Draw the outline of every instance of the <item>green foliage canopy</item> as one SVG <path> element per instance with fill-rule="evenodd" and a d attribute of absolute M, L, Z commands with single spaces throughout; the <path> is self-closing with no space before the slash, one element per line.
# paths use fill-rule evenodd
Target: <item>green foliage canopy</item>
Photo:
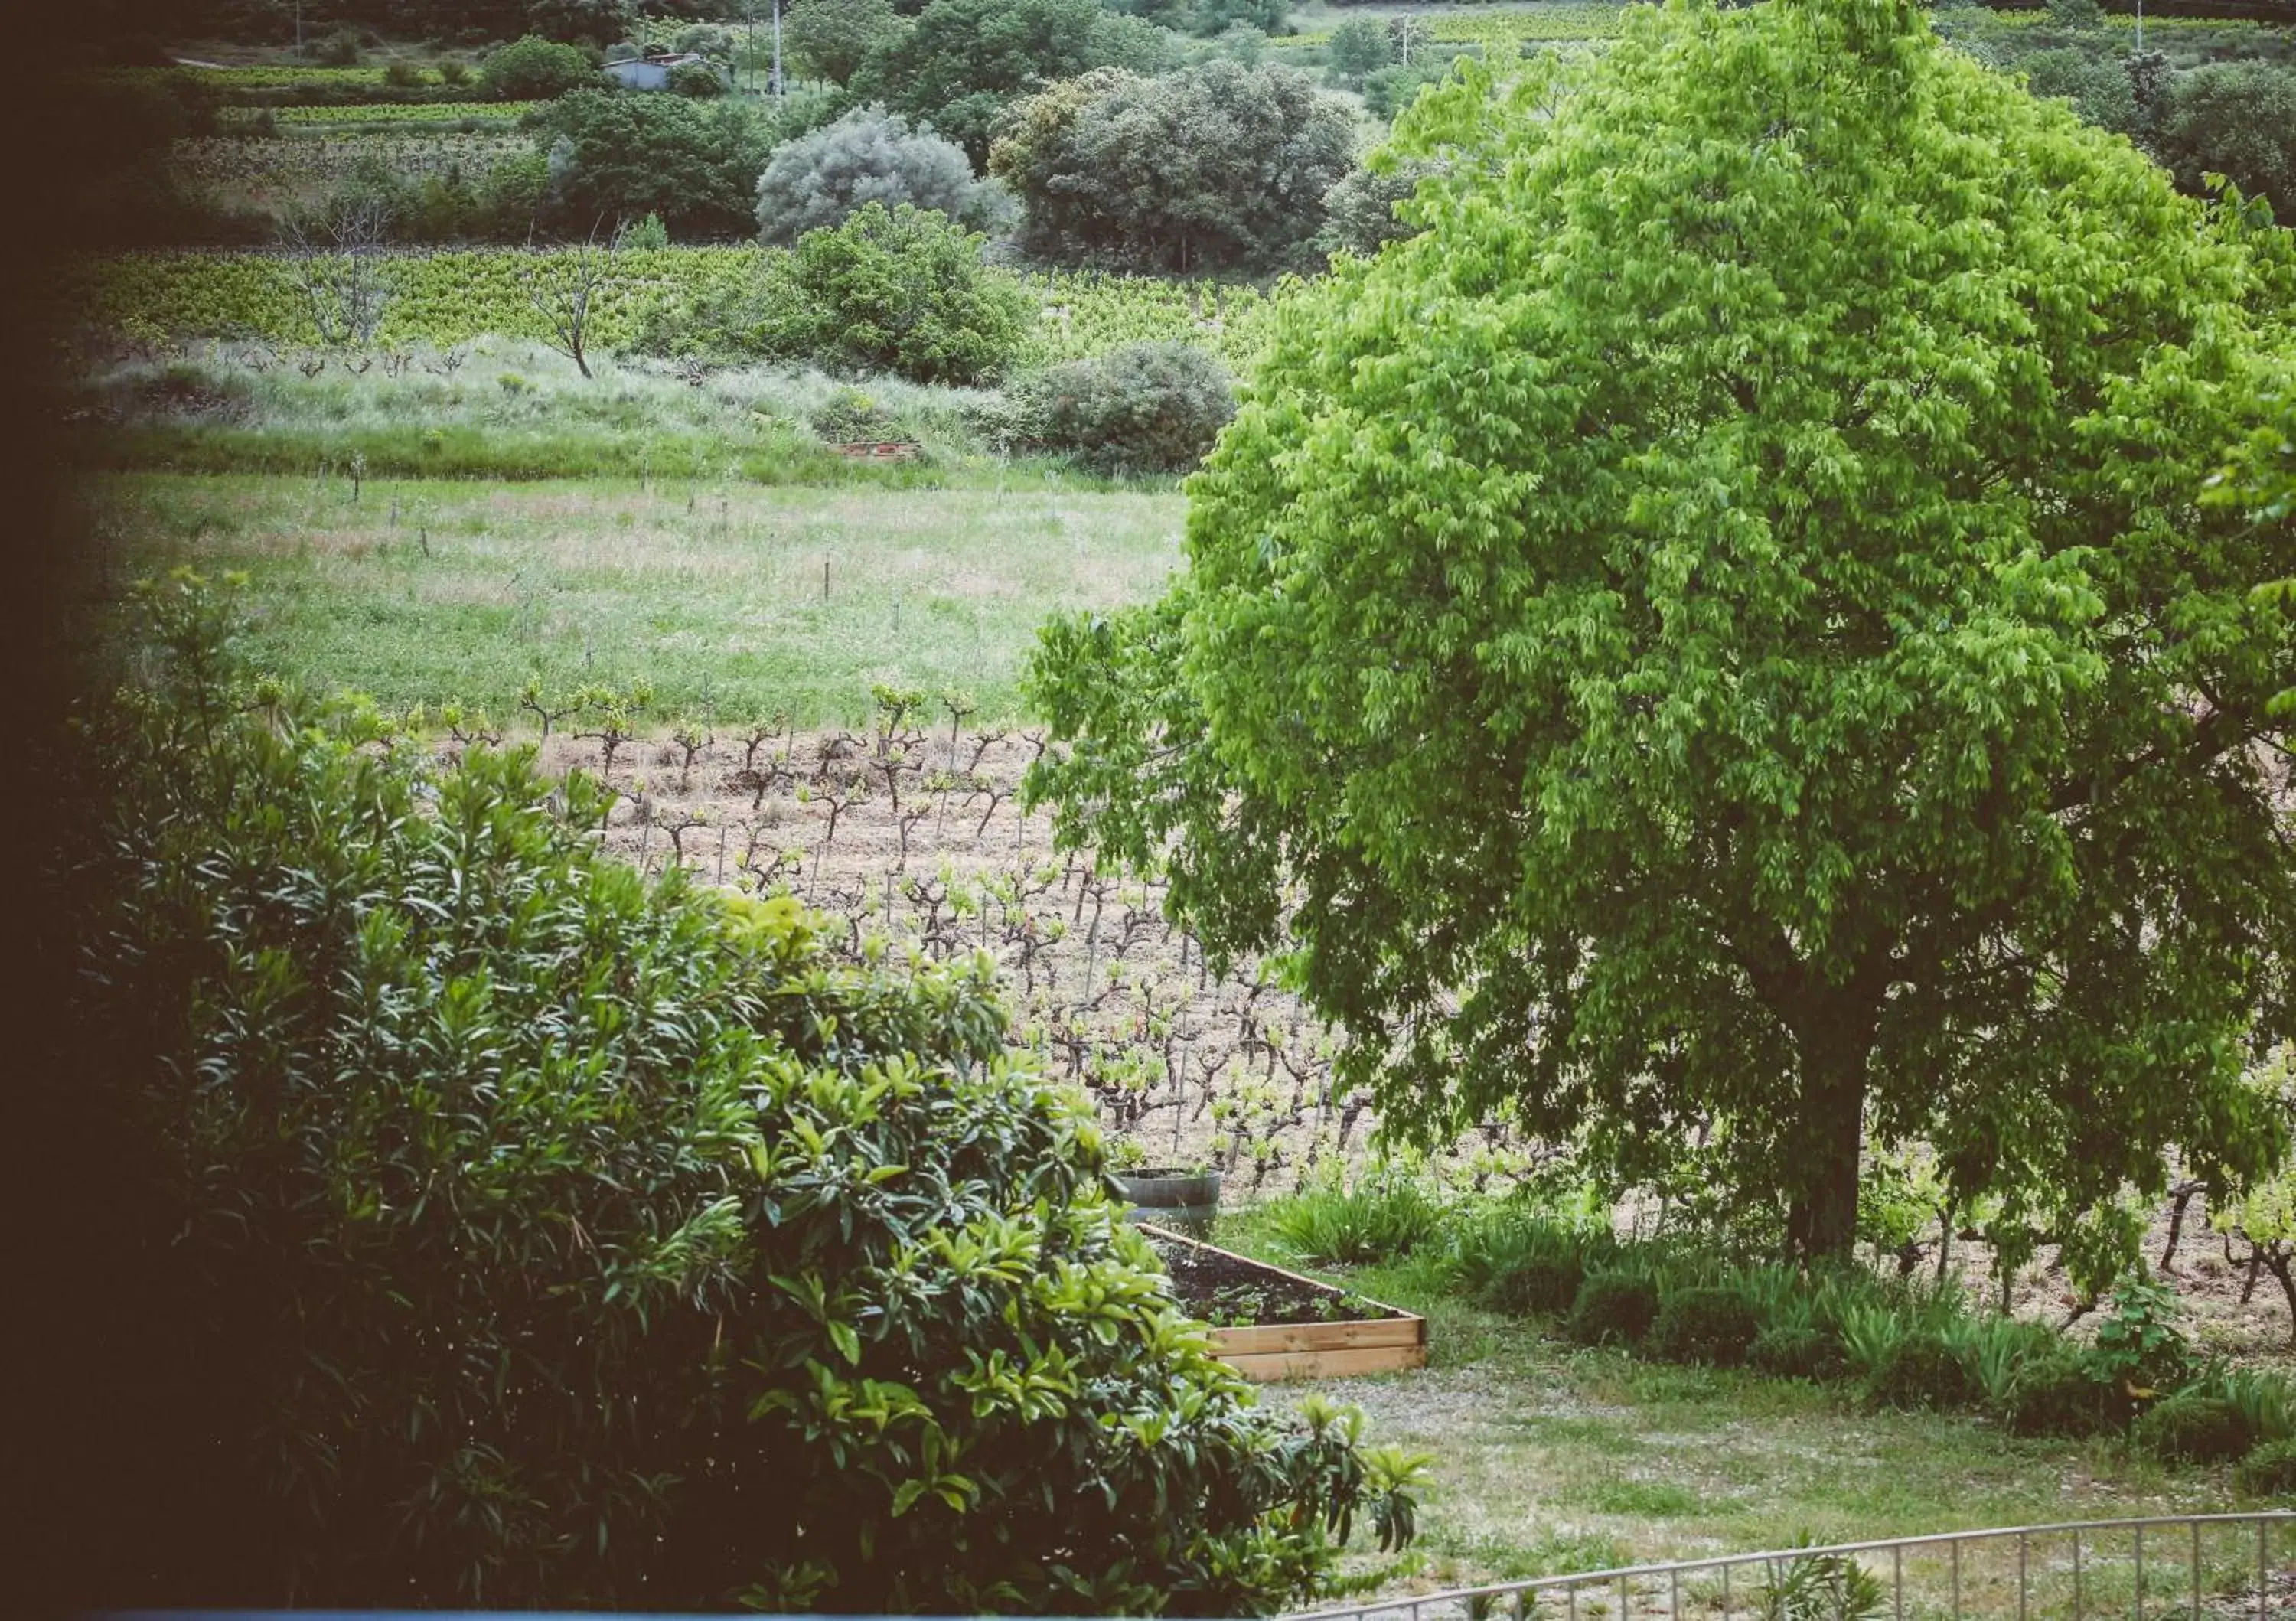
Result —
<path fill-rule="evenodd" d="M 1210 38 L 1239 25 L 1268 36 L 1287 31 L 1289 0 L 1110 0 L 1111 9 L 1177 32 Z"/>
<path fill-rule="evenodd" d="M 577 88 L 599 86 L 600 72 L 580 47 L 531 34 L 491 51 L 480 63 L 480 80 L 490 96 L 502 101 L 551 100 Z"/>
<path fill-rule="evenodd" d="M 789 7 L 783 26 L 784 44 L 788 52 L 818 75 L 841 86 L 847 84 L 871 52 L 897 34 L 903 26 L 890 0 L 798 0 Z"/>
<path fill-rule="evenodd" d="M 722 239 L 750 234 L 754 220 L 754 188 L 771 146 L 771 127 L 755 108 L 729 101 L 701 104 L 685 97 L 586 90 L 565 96 L 544 113 L 543 128 L 549 138 L 551 182 L 546 214 L 559 228 L 580 235 L 600 222 L 635 221 L 656 213 L 675 239 Z"/>
<path fill-rule="evenodd" d="M 1743 1206 L 1782 1210 L 1795 1249 L 1841 1254 L 1855 1233 L 1862 1147 L 1927 1140 L 1952 1188 L 2049 1221 L 2161 1183 L 2164 1148 L 2232 1173 L 2265 1165 L 2280 1130 L 2240 1084 L 2244 1052 L 2286 1029 L 2296 868 L 2276 803 L 2290 626 L 2249 588 L 2289 573 L 2286 539 L 2195 503 L 2207 473 L 2290 371 L 2291 247 L 2243 209 L 2204 209 L 2128 146 L 1942 46 L 1914 8 L 1888 0 L 1807 0 L 1721 12 L 1678 3 L 1643 15 L 1568 95 L 1543 63 L 1502 91 L 1474 64 L 1405 120 L 1402 151 L 1449 166 L 1405 211 L 1429 229 L 1289 301 L 1241 411 L 1190 487 L 1189 572 L 1158 604 L 1048 627 L 1031 682 L 1062 748 L 1030 779 L 1069 838 L 1172 875 L 1171 903 L 1219 954 L 1290 943 L 1293 980 L 1348 1032 L 1341 1077 L 1373 1087 L 1392 1130 L 1434 1135 L 1498 1109 L 1635 1178 L 1704 1126 Z"/>
<path fill-rule="evenodd" d="M 640 10 L 631 0 L 528 0 L 527 20 L 536 33 L 557 40 L 586 43 L 594 47 L 603 47 L 629 35 Z"/>
<path fill-rule="evenodd" d="M 2267 200 L 2282 225 L 2296 225 L 2296 70 L 2278 62 L 2254 61 L 2205 64 L 2177 76 L 2171 82 L 2157 138 L 2161 156 L 2187 191 L 2200 191 L 2208 175 L 2222 174 L 2246 195 Z"/>
<path fill-rule="evenodd" d="M 1032 423 L 1029 438 L 1048 448 L 1072 454 L 1099 471 L 1183 471 L 1199 462 L 1235 410 L 1231 377 L 1216 357 L 1191 345 L 1169 341 L 1123 345 L 1109 354 L 1052 366 L 1014 392 Z"/>
<path fill-rule="evenodd" d="M 140 1246 L 112 1257 L 107 1331 L 151 1350 L 136 1388 L 105 1393 L 136 1414 L 127 1572 L 167 1602 L 806 1608 L 939 1613 L 1252 1612 L 1308 1598 L 1358 1512 L 1390 1543 L 1409 1533 L 1405 1462 L 1358 1449 L 1348 1414 L 1279 1415 L 1218 1363 L 1105 1191 L 1101 1143 L 1080 1097 L 1012 1062 L 988 959 L 895 972 L 878 959 L 837 962 L 800 905 L 647 881 L 591 843 L 608 797 L 578 774 L 554 790 L 523 752 L 472 751 L 442 772 L 357 707 L 324 708 L 239 678 L 215 597 L 181 577 L 154 594 L 168 650 L 150 686 L 91 721 L 110 793 L 77 879 L 76 930 L 91 1075 L 107 1077 L 121 1202 L 141 1202 Z"/>
<path fill-rule="evenodd" d="M 1318 89 L 1308 75 L 1283 66 L 1249 68 L 1231 60 L 1215 59 L 1182 71 L 1152 78 L 1110 68 L 1057 86 L 1015 109 L 990 153 L 989 168 L 1012 187 L 1025 209 L 1024 243 L 1036 254 L 1104 266 L 1190 272 L 1232 268 L 1268 269 L 1288 264 L 1324 223 L 1323 197 L 1349 170 L 1354 150 L 1354 118 L 1341 100 Z"/>
<path fill-rule="evenodd" d="M 1395 62 L 1397 53 L 1387 29 L 1381 22 L 1369 19 L 1352 19 L 1334 27 L 1326 48 L 1329 68 L 1343 82 L 1355 83 L 1369 73 Z"/>
<path fill-rule="evenodd" d="M 777 146 L 758 183 L 757 213 L 761 241 L 783 246 L 812 230 L 840 224 L 871 200 L 892 207 L 906 202 L 972 225 L 996 190 L 977 180 L 963 151 L 927 127 L 914 127 L 899 115 L 870 107 L 854 109 L 834 122 Z"/>
<path fill-rule="evenodd" d="M 984 164 L 995 127 L 1008 103 L 1057 80 L 1110 66 L 1152 73 L 1170 65 L 1172 36 L 1152 24 L 1107 11 L 1095 0 L 933 0 L 908 28 L 881 43 L 856 71 L 849 84 L 857 101 L 874 102 L 927 123 L 964 147 L 974 165 Z"/>
<path fill-rule="evenodd" d="M 810 231 L 791 250 L 768 259 L 754 304 L 754 344 L 765 355 L 855 373 L 891 372 L 921 382 L 969 383 L 994 378 L 1017 355 L 1028 335 L 1034 307 L 1024 289 L 1007 273 L 984 266 L 979 255 L 983 238 L 952 223 L 942 214 L 902 202 L 891 209 L 873 200 L 835 227 Z"/>

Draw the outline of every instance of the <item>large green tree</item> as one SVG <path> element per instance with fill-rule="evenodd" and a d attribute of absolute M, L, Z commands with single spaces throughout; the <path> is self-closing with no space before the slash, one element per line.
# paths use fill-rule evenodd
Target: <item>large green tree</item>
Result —
<path fill-rule="evenodd" d="M 1356 119 L 1341 98 L 1318 89 L 1308 75 L 1284 66 L 1251 68 L 1218 58 L 1180 72 L 1149 78 L 1110 68 L 1053 87 L 1012 111 L 990 154 L 990 170 L 1013 186 L 1026 209 L 1024 243 L 1035 254 L 1094 264 L 1186 272 L 1231 268 L 1270 269 L 1295 259 L 1324 220 L 1324 196 L 1351 167 Z"/>
<path fill-rule="evenodd" d="M 890 0 L 800 0 L 789 9 L 784 25 L 784 42 L 790 53 L 816 73 L 841 86 L 847 83 L 872 51 L 898 35 L 903 26 Z"/>
<path fill-rule="evenodd" d="M 2282 225 L 2296 224 L 2296 70 L 2274 61 L 2211 62 L 2177 76 L 2170 86 L 2156 143 L 2161 156 L 2187 191 L 2201 191 L 2210 174 L 2222 174 L 2246 194 L 2267 200 Z"/>
<path fill-rule="evenodd" d="M 2284 233 L 2186 198 L 2128 145 L 1944 47 L 1901 0 L 1794 0 L 1723 12 L 1676 0 L 1568 86 L 1536 62 L 1504 87 L 1478 68 L 1421 101 L 1399 133 L 1404 152 L 1446 166 L 1407 208 L 1428 228 L 1291 300 L 1236 420 L 1190 487 L 1187 574 L 1156 605 L 1048 627 L 1031 681 L 1062 748 L 1031 780 L 1069 837 L 1170 872 L 1172 904 L 1219 954 L 1289 944 L 1295 981 L 1348 1035 L 1340 1065 L 1398 1129 L 1434 1134 L 1493 1109 L 1583 1142 L 1623 1180 L 1667 1164 L 1702 1129 L 1744 1208 L 1775 1210 L 1798 1251 L 1839 1255 L 1853 1240 L 1865 1144 L 1929 1140 L 1956 1187 L 2046 1224 L 2161 1181 L 2164 1150 L 2234 1174 L 2259 1163 L 2277 1130 L 2239 1085 L 2244 1049 L 2286 1030 L 2296 855 L 2279 809 L 2291 630 L 2249 587 L 2290 572 L 2282 538 L 2195 499 L 2287 362 L 2296 281 Z"/>
<path fill-rule="evenodd" d="M 909 28 L 881 42 L 854 73 L 849 85 L 857 101 L 875 102 L 932 127 L 964 147 L 975 166 L 984 163 L 992 133 L 1008 103 L 1057 80 L 1110 65 L 1152 73 L 1171 63 L 1173 35 L 1149 23 L 1108 12 L 1095 0 L 933 0 Z"/>
<path fill-rule="evenodd" d="M 684 97 L 583 90 L 563 96 L 546 111 L 544 127 L 549 140 L 550 188 L 546 213 L 557 226 L 579 235 L 597 225 L 656 214 L 676 237 L 722 239 L 750 234 L 755 226 L 756 187 L 771 147 L 772 127 L 755 108 L 730 102 L 702 107 Z"/>

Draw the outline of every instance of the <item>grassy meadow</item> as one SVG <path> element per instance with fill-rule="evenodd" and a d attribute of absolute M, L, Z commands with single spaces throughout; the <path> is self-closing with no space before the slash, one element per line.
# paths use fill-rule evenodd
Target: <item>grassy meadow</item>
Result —
<path fill-rule="evenodd" d="M 1305 1263 L 1274 1234 L 1262 1208 L 1222 1216 L 1216 1241 L 1427 1316 L 1431 1362 L 1425 1371 L 1276 1388 L 1279 1401 L 1341 1400 L 1363 1408 L 1379 1441 L 1431 1455 L 1434 1473 L 1415 1558 L 1380 1584 L 1382 1599 L 1621 1566 L 1958 1530 L 2280 1507 L 2239 1492 L 2228 1468 L 2168 1465 L 2113 1436 L 2083 1440 L 2017 1437 L 1976 1413 L 1870 1407 L 1849 1388 L 1737 1370 L 1685 1366 L 1566 1342 L 1546 1322 L 1501 1315 L 1461 1300 L 1419 1255 L 1351 1268 Z M 2072 1617 L 2071 1544 L 2062 1536 L 2032 1543 L 2028 1609 L 2019 1608 L 2014 1543 L 1964 1549 L 1959 1589 L 1963 1614 Z M 2201 1548 L 2204 1611 L 2255 1614 L 2256 1533 L 2243 1527 L 2208 1533 Z M 2082 1614 L 2130 1615 L 2136 1607 L 2135 1544 L 2127 1532 L 2085 1542 Z M 2190 1543 L 2153 1538 L 2144 1555 L 2148 1613 L 2190 1615 Z M 1907 1616 L 1953 1615 L 1950 1560 L 1940 1551 L 1906 1558 Z M 1723 1614 L 1719 1584 L 1705 1578 L 1685 1587 L 1681 1614 Z M 1576 1615 L 1620 1617 L 1613 1588 L 1585 1587 L 1577 1596 Z M 1625 1615 L 1674 1616 L 1663 1588 L 1630 1593 Z M 1755 1571 L 1741 1570 L 1730 1614 L 1761 1613 Z M 2296 1553 L 2296 1535 L 2283 1527 L 2269 1545 L 2276 1569 Z M 1355 1554 L 1357 1569 L 1378 1570 L 1376 1556 Z"/>
<path fill-rule="evenodd" d="M 987 716 L 1017 713 L 1016 678 L 1037 624 L 1056 610 L 1119 605 L 1153 594 L 1179 560 L 1180 497 L 1171 493 L 1030 487 L 929 491 L 610 479 L 520 482 L 367 480 L 355 499 L 348 479 L 135 473 L 106 477 L 89 492 L 102 523 L 127 539 L 134 567 L 243 570 L 250 577 L 257 660 L 324 687 L 364 690 L 389 707 L 462 701 L 512 722 L 519 689 L 536 675 L 548 686 L 651 684 L 658 710 L 700 709 L 734 716 L 784 710 L 801 726 L 865 719 L 872 683 L 970 690 Z"/>
<path fill-rule="evenodd" d="M 509 724 L 521 687 L 652 686 L 656 717 L 690 709 L 732 719 L 783 710 L 800 726 L 865 719 L 873 683 L 970 691 L 988 718 L 1017 714 L 1016 675 L 1039 623 L 1059 610 L 1114 607 L 1155 595 L 1178 561 L 1183 501 L 1169 479 L 1114 484 L 1043 460 L 1008 456 L 978 428 L 978 393 L 873 379 L 865 392 L 810 371 L 721 370 L 693 380 L 661 367 L 601 359 L 590 381 L 540 346 L 501 340 L 453 356 L 429 351 L 396 371 L 301 370 L 233 345 L 99 367 L 82 389 L 94 513 L 137 573 L 179 564 L 249 575 L 257 659 L 319 687 L 362 690 L 389 707 L 468 703 Z M 826 446 L 824 437 L 883 438 L 914 446 L 906 460 L 851 462 Z"/>

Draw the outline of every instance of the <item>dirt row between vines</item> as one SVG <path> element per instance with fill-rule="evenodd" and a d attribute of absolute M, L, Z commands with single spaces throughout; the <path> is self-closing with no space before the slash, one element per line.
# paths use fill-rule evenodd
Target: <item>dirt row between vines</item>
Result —
<path fill-rule="evenodd" d="M 1208 973 L 1196 944 L 1161 916 L 1161 890 L 1053 851 L 1049 817 L 1019 811 L 1017 784 L 1043 741 L 1039 729 L 985 733 L 943 721 L 938 727 L 777 733 L 757 741 L 725 730 L 693 753 L 657 735 L 619 743 L 607 780 L 620 796 L 600 835 L 603 849 L 652 872 L 678 861 L 696 880 L 756 890 L 784 888 L 846 930 L 840 949 L 856 952 L 873 935 L 943 958 L 984 949 L 995 958 L 1013 1014 L 1013 1039 L 1092 1095 L 1105 1128 L 1148 1163 L 1217 1166 L 1226 1173 L 1231 1203 L 1287 1192 L 1336 1157 L 1354 1170 L 1373 1159 L 1371 1098 L 1334 1085 L 1332 1031 L 1250 962 L 1225 978 Z M 2290 1311 L 2269 1273 L 2253 1279 L 2195 1199 L 2185 1216 L 2171 1272 L 2203 1342 L 2240 1357 L 2286 1353 Z M 1496 1189 L 1546 1150 L 1495 1122 L 1464 1135 L 1433 1167 L 1452 1187 Z M 2013 1304 L 2024 1314 L 2062 1319 L 2073 1296 L 2047 1249 L 2013 1284 Z M 538 744 L 545 773 L 602 772 L 604 745 L 577 718 Z M 1986 1247 L 1957 1238 L 1948 1263 L 1973 1289 L 1993 1287 Z M 2147 1248 L 2156 1264 L 2166 1252 L 2169 1212 L 2157 1212 Z M 1621 1208 L 1622 1231 L 1654 1213 Z M 1935 1270 L 1934 1232 L 1918 1265 Z"/>

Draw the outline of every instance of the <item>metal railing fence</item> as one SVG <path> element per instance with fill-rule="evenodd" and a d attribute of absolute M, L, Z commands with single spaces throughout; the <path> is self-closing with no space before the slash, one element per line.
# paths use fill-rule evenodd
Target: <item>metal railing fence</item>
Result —
<path fill-rule="evenodd" d="M 1962 1617 L 2016 1617 L 2017 1621 L 2084 1621 L 2091 1616 L 2131 1621 L 2237 1621 L 2296 1616 L 2296 1582 L 2276 1601 L 2272 1591 L 2276 1528 L 2296 1523 L 2296 1510 L 2276 1510 L 2020 1526 L 1785 1549 L 1517 1580 L 1305 1612 L 1297 1621 L 1962 1621 Z"/>

